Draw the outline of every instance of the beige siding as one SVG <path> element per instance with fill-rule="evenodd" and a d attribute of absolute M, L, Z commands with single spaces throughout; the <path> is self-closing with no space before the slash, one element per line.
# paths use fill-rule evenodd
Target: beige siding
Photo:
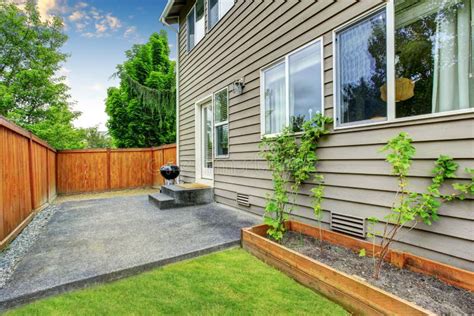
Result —
<path fill-rule="evenodd" d="M 249 194 L 251 206 L 244 209 L 261 215 L 265 202 L 265 195 L 272 190 L 271 174 L 258 153 L 260 137 L 260 69 L 270 63 L 310 41 L 323 37 L 324 45 L 324 76 L 325 114 L 333 116 L 332 30 L 352 18 L 373 8 L 382 1 L 264 1 L 238 1 L 233 8 L 205 37 L 189 54 L 186 50 L 186 26 L 184 14 L 180 28 L 180 127 L 179 152 L 182 169 L 182 180 L 189 182 L 195 180 L 195 124 L 194 120 L 195 102 L 228 85 L 237 78 L 245 77 L 246 86 L 243 95 L 230 94 L 230 158 L 216 160 L 214 164 L 216 201 L 236 207 L 236 193 Z M 376 216 L 381 217 L 389 211 L 396 189 L 396 179 L 390 175 L 390 168 L 378 150 L 391 137 L 403 130 L 413 137 L 417 151 L 410 175 L 411 190 L 422 191 L 429 183 L 429 178 L 434 159 L 441 154 L 447 154 L 455 158 L 460 165 L 457 181 L 467 181 L 470 176 L 463 171 L 465 167 L 474 167 L 474 115 L 470 113 L 357 128 L 333 132 L 322 142 L 318 153 L 321 159 L 319 170 L 325 174 L 327 186 L 323 206 L 325 211 L 323 221 L 327 226 L 330 210 L 362 217 Z M 414 230 L 402 235 L 397 247 L 474 271 L 474 200 L 467 200 L 446 205 L 440 210 L 441 220 L 432 226 L 418 225 Z M 304 221 L 312 222 L 311 200 L 309 196 L 310 182 L 298 194 L 295 218 Z"/>

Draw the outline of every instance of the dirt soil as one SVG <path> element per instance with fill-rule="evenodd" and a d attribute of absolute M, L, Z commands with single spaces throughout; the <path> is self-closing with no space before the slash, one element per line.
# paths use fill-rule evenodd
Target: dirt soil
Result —
<path fill-rule="evenodd" d="M 323 245 L 323 251 L 321 254 L 319 240 L 303 234 L 292 232 L 287 232 L 282 242 L 284 246 L 317 260 L 345 273 L 358 276 L 369 283 L 398 296 L 419 305 L 440 315 L 474 315 L 474 293 L 447 284 L 433 277 L 417 273 L 403 269 L 399 269 L 387 263 L 383 266 L 380 278 L 377 280 L 372 277 L 373 269 L 373 258 L 367 257 L 359 257 L 359 255 L 348 249 L 324 242 Z"/>

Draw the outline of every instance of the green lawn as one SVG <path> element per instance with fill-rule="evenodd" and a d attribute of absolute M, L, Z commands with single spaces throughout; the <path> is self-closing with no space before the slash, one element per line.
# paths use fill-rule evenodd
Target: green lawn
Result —
<path fill-rule="evenodd" d="M 235 315 L 282 315 L 286 314 L 307 315 L 347 315 L 341 307 L 299 284 L 285 275 L 261 262 L 241 249 L 232 249 L 225 251 L 170 265 L 144 274 L 119 281 L 45 299 L 9 312 L 6 315 L 83 315 L 110 314 L 114 315 L 167 314 Z"/>

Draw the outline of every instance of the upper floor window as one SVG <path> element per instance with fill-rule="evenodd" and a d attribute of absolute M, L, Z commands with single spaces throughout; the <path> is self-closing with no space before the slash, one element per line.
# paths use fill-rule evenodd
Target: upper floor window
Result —
<path fill-rule="evenodd" d="M 341 126 L 389 120 L 420 115 L 425 115 L 474 108 L 474 77 L 473 73 L 474 55 L 474 26 L 472 14 L 474 0 L 443 1 L 439 0 L 418 0 L 408 1 L 389 1 L 390 11 L 385 8 L 336 32 L 336 103 L 337 125 Z M 391 28 L 394 32 L 386 33 Z"/>
<path fill-rule="evenodd" d="M 214 24 L 215 26 L 219 20 L 231 9 L 234 4 L 234 0 L 208 0 L 208 25 L 209 29 L 213 28 Z"/>
<path fill-rule="evenodd" d="M 301 131 L 303 122 L 310 119 L 315 115 L 323 112 L 322 41 L 318 40 L 291 53 L 279 62 L 269 67 L 262 70 L 261 83 L 262 90 L 261 94 L 262 102 L 262 134 L 275 134 L 281 132 L 283 127 L 288 126 L 295 132 Z"/>
<path fill-rule="evenodd" d="M 205 34 L 205 17 L 204 0 L 197 0 L 195 4 L 188 14 L 187 19 L 187 41 L 188 51 L 191 51 L 193 47 L 197 45 L 202 38 L 203 38 Z"/>

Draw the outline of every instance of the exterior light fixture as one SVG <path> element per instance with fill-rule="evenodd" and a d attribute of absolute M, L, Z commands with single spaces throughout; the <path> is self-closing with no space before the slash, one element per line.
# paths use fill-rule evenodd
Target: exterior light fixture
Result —
<path fill-rule="evenodd" d="M 232 90 L 235 94 L 239 95 L 243 93 L 243 90 L 245 86 L 244 78 L 242 78 L 235 80 L 232 84 Z"/>

